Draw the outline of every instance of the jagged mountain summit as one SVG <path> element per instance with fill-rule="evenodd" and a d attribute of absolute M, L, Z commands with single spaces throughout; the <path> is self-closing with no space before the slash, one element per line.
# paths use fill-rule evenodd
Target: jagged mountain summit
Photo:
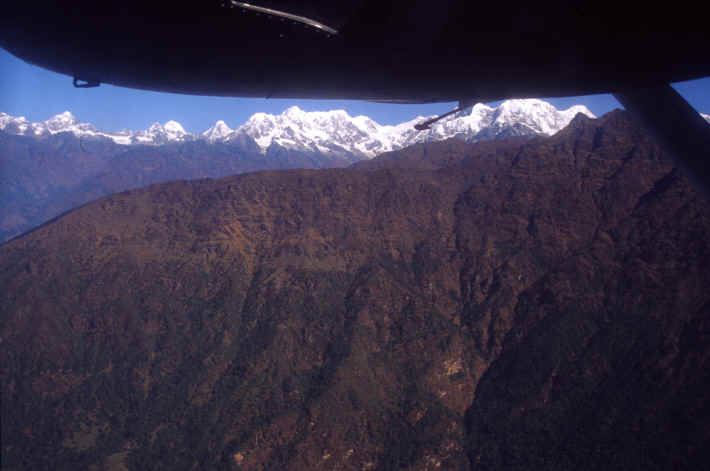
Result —
<path fill-rule="evenodd" d="M 331 155 L 354 155 L 360 158 L 371 158 L 381 153 L 403 148 L 416 143 L 442 140 L 455 137 L 470 141 L 501 138 L 516 135 L 552 135 L 566 126 L 578 112 L 594 118 L 594 116 L 585 106 L 578 105 L 565 110 L 558 110 L 549 103 L 535 99 L 505 101 L 495 108 L 479 104 L 439 122 L 429 130 L 420 132 L 414 129 L 414 124 L 427 118 L 421 117 L 396 125 L 382 125 L 365 116 L 351 116 L 342 110 L 306 112 L 295 106 L 278 115 L 255 113 L 245 124 L 233 130 L 221 119 L 201 134 L 189 134 L 177 121 L 169 121 L 163 125 L 156 123 L 144 131 L 121 131 L 117 133 L 99 131 L 92 124 L 82 123 L 68 111 L 43 122 L 32 123 L 23 117 L 16 118 L 0 112 L 0 128 L 7 133 L 42 137 L 67 131 L 81 137 L 106 138 L 122 145 L 161 145 L 166 143 L 205 140 L 211 143 L 242 143 L 247 136 L 255 141 L 264 154 L 272 146 L 293 150 Z"/>

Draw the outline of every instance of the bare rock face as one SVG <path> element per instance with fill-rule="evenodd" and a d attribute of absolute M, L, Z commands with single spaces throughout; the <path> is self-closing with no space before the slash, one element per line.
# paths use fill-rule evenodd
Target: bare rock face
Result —
<path fill-rule="evenodd" d="M 256 173 L 221 179 L 162 184 L 99 199 L 0 247 L 0 353 L 2 360 L 2 469 L 372 469 L 691 469 L 708 460 L 710 329 L 710 211 L 664 154 L 624 112 L 613 112 L 596 121 L 580 116 L 553 138 L 473 144 L 452 142 L 426 144 L 383 156 L 360 168 Z"/>

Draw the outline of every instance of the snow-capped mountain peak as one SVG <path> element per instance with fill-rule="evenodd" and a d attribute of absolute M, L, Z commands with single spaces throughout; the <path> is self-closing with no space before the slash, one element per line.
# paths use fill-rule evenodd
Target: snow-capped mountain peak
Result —
<path fill-rule="evenodd" d="M 222 140 L 228 136 L 234 131 L 222 120 L 218 120 L 214 125 L 207 130 L 202 133 L 201 136 L 211 142 Z"/>
<path fill-rule="evenodd" d="M 302 151 L 317 152 L 339 155 L 352 154 L 370 157 L 376 154 L 372 151 L 362 144 L 367 142 L 371 136 L 377 134 L 381 126 L 365 116 L 351 117 L 343 110 L 306 112 L 294 105 L 279 115 L 256 113 L 243 125 L 237 129 L 236 133 L 244 134 L 252 138 L 264 152 L 274 144 L 284 148 Z"/>
<path fill-rule="evenodd" d="M 298 119 L 304 116 L 306 113 L 297 106 L 294 105 L 285 110 L 282 115 L 287 116 L 293 119 Z"/>
<path fill-rule="evenodd" d="M 512 99 L 504 102 L 494 110 L 493 126 L 499 127 L 515 125 L 528 127 L 532 132 L 548 135 L 554 134 L 569 123 L 577 113 L 582 113 L 590 117 L 595 117 L 584 105 L 578 105 L 563 111 L 558 110 L 549 103 L 538 99 Z"/>
<path fill-rule="evenodd" d="M 71 127 L 78 124 L 78 120 L 72 113 L 68 111 L 64 111 L 64 112 L 56 115 L 44 122 L 48 130 L 53 133 L 60 132 L 69 131 Z"/>
<path fill-rule="evenodd" d="M 180 142 L 191 139 L 193 137 L 186 132 L 180 123 L 170 120 L 163 125 L 158 122 L 153 123 L 147 130 L 130 132 L 130 143 L 135 144 L 157 145 L 164 144 L 171 142 Z"/>
<path fill-rule="evenodd" d="M 163 126 L 158 122 L 154 122 L 147 130 L 147 132 L 151 132 L 155 133 L 164 131 Z"/>
<path fill-rule="evenodd" d="M 172 134 L 178 136 L 188 134 L 184 129 L 181 124 L 175 121 L 171 120 L 167 122 L 163 127 L 167 133 Z"/>
<path fill-rule="evenodd" d="M 4 128 L 8 123 L 14 119 L 18 119 L 19 118 L 14 118 L 10 115 L 6 113 L 2 112 L 0 112 L 0 128 Z"/>

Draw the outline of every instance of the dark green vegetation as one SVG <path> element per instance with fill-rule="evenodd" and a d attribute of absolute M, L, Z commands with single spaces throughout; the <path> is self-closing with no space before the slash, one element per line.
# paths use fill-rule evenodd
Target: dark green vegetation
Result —
<path fill-rule="evenodd" d="M 220 179 L 162 184 L 103 198 L 0 247 L 0 347 L 2 390 L 2 469 L 411 469 L 695 469 L 709 460 L 710 414 L 707 398 L 710 367 L 710 210 L 655 145 L 624 113 L 614 112 L 597 121 L 579 117 L 557 136 L 529 141 L 470 144 L 452 141 L 416 146 L 354 169 L 264 172 Z"/>

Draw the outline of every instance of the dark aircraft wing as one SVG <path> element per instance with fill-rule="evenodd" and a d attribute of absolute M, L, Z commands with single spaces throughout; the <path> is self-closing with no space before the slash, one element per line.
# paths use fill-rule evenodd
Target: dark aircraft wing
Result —
<path fill-rule="evenodd" d="M 629 109 L 651 113 L 654 93 L 663 94 L 668 83 L 710 76 L 710 41 L 703 15 L 689 4 L 660 2 L 637 3 L 596 1 L 534 2 L 477 2 L 469 0 L 312 0 L 194 1 L 104 0 L 46 1 L 6 1 L 0 21 L 0 46 L 26 61 L 72 77 L 76 85 L 93 86 L 102 83 L 156 91 L 221 96 L 355 99 L 397 102 L 474 101 L 484 102 L 513 97 L 547 97 L 616 92 Z M 682 152 L 677 133 L 671 130 L 663 134 L 671 146 Z M 699 140 L 694 147 L 707 155 Z M 646 94 L 634 94 L 634 90 L 648 90 Z M 700 179 L 710 181 L 706 173 Z"/>
<path fill-rule="evenodd" d="M 158 0 L 46 1 L 5 2 L 0 19 L 0 46 L 26 61 L 86 81 L 167 92 L 230 96 L 395 100 L 411 102 L 456 101 L 466 97 L 486 102 L 511 97 L 547 97 L 607 92 L 629 85 L 653 85 L 710 76 L 710 36 L 694 10 L 648 4 L 638 9 L 600 2 L 478 2 L 467 0 L 349 0 L 263 1 L 206 0 L 185 2 Z"/>

